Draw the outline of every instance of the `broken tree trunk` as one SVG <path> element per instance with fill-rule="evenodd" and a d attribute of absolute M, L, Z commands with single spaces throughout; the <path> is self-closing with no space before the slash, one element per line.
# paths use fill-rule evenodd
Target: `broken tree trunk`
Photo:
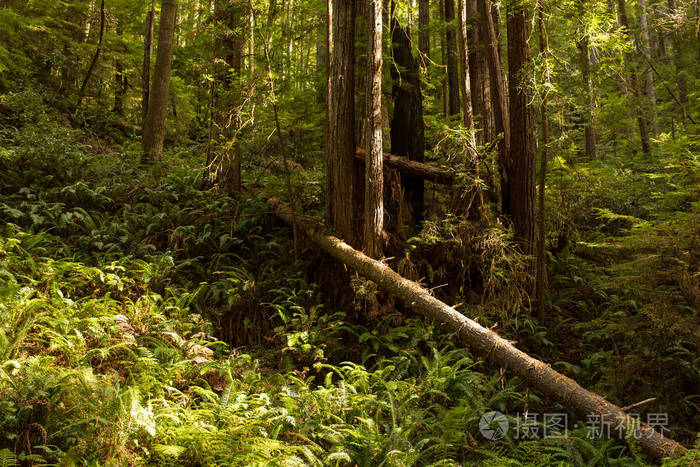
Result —
<path fill-rule="evenodd" d="M 627 432 L 638 434 L 636 440 L 648 456 L 656 460 L 666 457 L 680 457 L 686 452 L 686 448 L 656 431 L 648 425 L 627 415 L 621 408 L 582 387 L 573 380 L 552 369 L 549 365 L 526 354 L 492 331 L 475 322 L 431 295 L 429 291 L 413 281 L 403 278 L 384 263 L 377 261 L 354 249 L 337 237 L 327 235 L 314 225 L 300 222 L 297 217 L 298 228 L 315 244 L 333 257 L 402 300 L 422 314 L 437 321 L 445 330 L 452 333 L 459 341 L 525 380 L 528 385 L 581 417 L 592 415 L 609 422 L 613 432 L 624 441 Z M 291 213 L 288 206 L 275 199 L 269 200 L 277 215 L 287 223 L 291 223 Z"/>
<path fill-rule="evenodd" d="M 410 160 L 404 157 L 389 154 L 385 152 L 384 155 L 383 165 L 396 170 L 403 175 L 421 179 L 444 185 L 453 185 L 455 182 L 455 173 L 451 171 L 419 162 Z M 358 162 L 364 163 L 366 156 L 366 150 L 358 147 L 356 150 L 355 157 Z"/>

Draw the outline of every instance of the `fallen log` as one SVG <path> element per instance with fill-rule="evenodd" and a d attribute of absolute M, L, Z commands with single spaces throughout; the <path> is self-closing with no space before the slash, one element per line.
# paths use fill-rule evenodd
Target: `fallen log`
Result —
<path fill-rule="evenodd" d="M 454 172 L 427 164 L 409 160 L 405 158 L 386 153 L 384 153 L 384 165 L 398 171 L 403 175 L 418 178 L 445 185 L 453 185 L 455 182 L 455 176 Z M 358 161 L 364 163 L 366 156 L 366 150 L 357 147 L 355 156 Z"/>
<path fill-rule="evenodd" d="M 317 225 L 297 219 L 297 228 L 316 245 L 336 259 L 402 300 L 420 313 L 435 320 L 446 330 L 450 332 L 460 341 L 512 373 L 524 379 L 528 385 L 583 418 L 591 416 L 599 417 L 621 441 L 627 433 L 635 433 L 637 441 L 647 455 L 657 461 L 665 457 L 680 457 L 686 452 L 686 448 L 656 431 L 648 425 L 627 415 L 624 410 L 598 395 L 587 390 L 571 379 L 552 369 L 549 365 L 526 354 L 492 331 L 482 326 L 431 295 L 429 291 L 418 284 L 402 277 L 385 264 L 373 259 L 354 249 L 337 237 L 327 235 Z M 288 223 L 292 221 L 289 207 L 276 199 L 271 199 L 269 203 L 281 219 Z"/>

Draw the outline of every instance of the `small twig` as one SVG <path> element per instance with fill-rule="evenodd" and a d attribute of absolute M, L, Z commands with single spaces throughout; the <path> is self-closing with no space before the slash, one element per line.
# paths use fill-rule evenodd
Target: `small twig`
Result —
<path fill-rule="evenodd" d="M 292 188 L 290 172 L 286 150 L 286 145 L 280 122 L 276 97 L 275 93 L 274 82 L 268 44 L 264 37 L 261 35 L 265 56 L 267 62 L 268 78 L 269 88 L 270 86 L 271 102 L 275 119 L 276 128 L 278 135 L 285 173 L 286 186 L 289 199 L 292 224 L 295 260 L 299 261 L 298 239 L 296 217 L 296 205 L 294 193 Z"/>
<path fill-rule="evenodd" d="M 639 46 L 635 41 L 635 46 L 637 50 L 642 56 L 648 65 L 657 76 L 666 90 L 671 96 L 684 113 L 693 124 L 698 124 L 693 118 L 690 113 L 683 104 L 676 96 L 668 86 L 663 76 L 659 73 L 645 53 L 640 50 Z"/>
<path fill-rule="evenodd" d="M 636 403 L 626 406 L 621 408 L 622 411 L 625 412 L 630 409 L 638 407 L 645 404 L 656 400 L 656 397 L 652 397 Z"/>
<path fill-rule="evenodd" d="M 449 285 L 449 283 L 445 283 L 445 284 L 438 285 L 431 288 L 429 290 L 431 293 L 436 289 L 444 287 Z"/>

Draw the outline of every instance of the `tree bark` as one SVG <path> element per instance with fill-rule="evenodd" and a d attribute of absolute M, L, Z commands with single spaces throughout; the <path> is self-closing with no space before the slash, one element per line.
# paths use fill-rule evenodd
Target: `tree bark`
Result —
<path fill-rule="evenodd" d="M 255 11 L 253 3 L 253 0 L 249 0 L 248 23 L 248 31 L 249 35 L 248 42 L 248 68 L 249 78 L 252 80 L 255 73 Z"/>
<path fill-rule="evenodd" d="M 152 162 L 161 158 L 165 133 L 168 104 L 170 77 L 174 37 L 175 19 L 177 7 L 177 0 L 163 0 L 161 6 L 161 13 L 155 71 L 149 101 L 148 113 L 144 124 L 143 137 L 143 150 Z"/>
<path fill-rule="evenodd" d="M 118 55 L 115 61 L 115 80 L 114 103 L 113 112 L 122 117 L 124 113 L 123 103 L 128 87 L 128 82 L 123 65 Z M 123 30 L 122 21 L 117 17 L 116 29 L 116 33 L 120 41 L 122 40 Z"/>
<path fill-rule="evenodd" d="M 537 214 L 538 232 L 536 258 L 536 304 L 539 323 L 544 324 L 546 317 L 546 311 L 545 292 L 547 280 L 546 255 L 546 226 L 545 217 L 546 213 L 545 196 L 549 136 L 548 103 L 547 90 L 543 93 L 540 106 L 541 124 L 541 144 L 538 201 Z M 540 53 L 545 62 L 545 82 L 549 82 L 549 70 L 547 62 L 549 55 L 548 44 L 545 27 L 542 0 L 538 0 L 537 7 L 538 39 Z"/>
<path fill-rule="evenodd" d="M 99 59 L 103 45 L 105 22 L 105 2 L 102 0 L 100 6 L 100 24 L 98 44 L 92 59 L 85 77 L 80 88 L 77 101 L 75 108 L 76 110 L 80 107 L 88 83 L 93 73 L 95 65 Z"/>
<path fill-rule="evenodd" d="M 355 49 L 355 89 L 354 93 L 355 99 L 355 133 L 357 138 L 356 143 L 363 147 L 368 147 L 368 136 L 369 134 L 367 130 L 369 122 L 367 112 L 367 100 L 369 93 L 370 79 L 369 75 L 370 71 L 367 67 L 368 63 L 367 58 L 369 54 L 369 44 L 366 39 L 367 37 L 367 30 L 370 26 L 368 0 L 358 0 L 356 3 L 355 17 L 356 27 L 356 35 L 364 28 L 365 34 L 364 40 L 356 40 Z M 358 182 L 364 181 L 364 173 L 358 175 Z M 362 187 L 362 193 L 364 196 L 364 187 Z"/>
<path fill-rule="evenodd" d="M 214 123 L 216 130 L 216 151 L 212 154 L 213 158 L 207 161 L 208 181 L 212 186 L 216 185 L 229 195 L 235 196 L 241 192 L 241 168 L 239 135 L 242 125 L 241 79 L 243 72 L 244 27 L 247 12 L 243 4 L 226 0 L 218 0 L 215 5 L 214 17 L 219 30 L 215 42 L 215 53 L 218 59 L 218 65 L 215 72 L 216 90 L 214 105 Z"/>
<path fill-rule="evenodd" d="M 503 201 L 503 213 L 510 216 L 513 226 L 516 240 L 526 254 L 534 254 L 535 242 L 535 161 L 533 131 L 533 113 L 530 105 L 532 94 L 529 78 L 532 71 L 528 43 L 528 16 L 526 7 L 521 4 L 509 6 L 507 26 L 509 73 L 508 87 L 509 91 L 510 138 L 507 166 L 507 197 Z"/>
<path fill-rule="evenodd" d="M 465 169 L 476 179 L 480 179 L 480 161 L 476 146 L 476 136 L 472 103 L 471 80 L 469 62 L 469 45 L 467 31 L 467 10 L 466 3 L 470 0 L 458 0 L 458 19 L 459 55 L 461 68 L 460 81 L 461 101 L 463 124 L 468 133 L 468 144 L 465 150 Z M 485 204 L 482 190 L 480 186 L 466 187 L 465 196 L 469 192 L 473 193 L 473 199 L 477 202 L 471 202 L 466 205 L 471 207 L 470 212 L 466 213 L 467 217 L 478 216 Z"/>
<path fill-rule="evenodd" d="M 423 107 L 419 76 L 419 66 L 412 54 L 410 37 L 408 33 L 398 22 L 392 11 L 391 18 L 391 33 L 394 63 L 391 71 L 393 83 L 392 94 L 394 101 L 394 111 L 391 123 L 391 144 L 392 152 L 398 156 L 406 157 L 411 161 L 424 162 L 424 136 Z M 411 207 L 413 220 L 416 225 L 424 219 L 424 179 L 403 175 L 401 179 L 407 201 Z"/>
<path fill-rule="evenodd" d="M 356 175 L 354 168 L 355 139 L 354 74 L 354 46 L 355 0 L 329 0 L 329 41 L 330 67 L 328 89 L 329 94 L 328 102 L 327 161 L 327 214 L 329 224 L 351 244 L 356 244 L 355 222 L 354 208 Z"/>
<path fill-rule="evenodd" d="M 584 123 L 584 130 L 585 152 L 587 159 L 596 159 L 596 141 L 593 110 L 595 106 L 595 100 L 594 89 L 591 74 L 591 67 L 588 32 L 583 31 L 581 39 L 577 41 L 577 45 L 581 61 L 581 69 L 584 88 L 585 100 L 585 110 L 586 120 Z M 586 7 L 585 0 L 580 0 L 578 12 L 583 19 Z"/>
<path fill-rule="evenodd" d="M 421 60 L 424 66 L 426 66 L 430 58 L 430 0 L 418 0 L 419 16 L 419 49 L 421 56 Z"/>
<path fill-rule="evenodd" d="M 460 83 L 458 65 L 457 39 L 455 21 L 455 7 L 454 0 L 444 0 L 446 30 L 446 49 L 447 69 L 448 91 L 448 115 L 455 115 L 460 113 Z"/>
<path fill-rule="evenodd" d="M 146 17 L 146 22 L 144 44 L 144 55 L 142 71 L 142 127 L 145 125 L 146 118 L 148 111 L 150 91 L 150 71 L 151 65 L 152 45 L 154 30 L 155 0 L 151 0 L 151 8 Z"/>
<path fill-rule="evenodd" d="M 528 385 L 583 418 L 598 414 L 601 420 L 609 421 L 611 429 L 624 443 L 627 430 L 639 430 L 638 442 L 646 454 L 657 461 L 664 457 L 681 457 L 687 450 L 678 443 L 665 437 L 646 424 L 629 416 L 619 407 L 580 386 L 573 380 L 552 369 L 549 365 L 526 354 L 491 330 L 484 327 L 431 295 L 430 291 L 396 273 L 388 265 L 367 256 L 334 236 L 326 235 L 315 226 L 308 223 L 300 223 L 300 230 L 317 246 L 336 259 L 410 305 L 414 310 L 435 321 L 462 344 L 470 346 L 476 352 L 523 379 Z M 269 200 L 278 216 L 287 222 L 291 222 L 291 213 L 288 207 L 276 200 Z"/>
<path fill-rule="evenodd" d="M 461 70 L 459 78 L 460 90 L 462 97 L 461 103 L 463 122 L 464 127 L 471 133 L 470 140 L 472 147 L 469 152 L 475 153 L 475 148 L 476 144 L 474 136 L 474 120 L 472 104 L 472 88 L 470 79 L 469 54 L 469 45 L 467 33 L 467 15 L 466 4 L 467 0 L 458 0 L 458 26 L 459 48 L 459 55 Z"/>
<path fill-rule="evenodd" d="M 328 94 L 327 86 L 328 82 L 327 80 L 329 63 L 328 40 L 328 27 L 325 23 L 325 18 L 321 18 L 320 26 L 317 33 L 316 50 L 316 70 L 318 82 L 317 91 L 317 102 L 320 104 L 325 102 Z"/>
<path fill-rule="evenodd" d="M 472 112 L 476 121 L 474 126 L 479 128 L 478 139 L 481 144 L 486 142 L 488 119 L 486 112 L 486 107 L 484 91 L 486 80 L 486 67 L 484 51 L 481 38 L 482 32 L 477 11 L 476 0 L 461 0 L 465 2 L 467 19 L 471 26 L 467 31 L 467 41 L 469 45 L 468 57 L 469 65 L 469 77 L 471 85 L 471 90 Z"/>
<path fill-rule="evenodd" d="M 642 105 L 642 98 L 638 82 L 637 73 L 630 57 L 628 55 L 624 58 L 629 71 L 629 75 L 630 87 L 632 91 L 636 109 L 638 126 L 639 128 L 642 151 L 646 156 L 651 156 L 651 149 L 649 135 L 647 118 L 644 114 L 644 109 Z M 624 29 L 626 34 L 631 42 L 629 25 L 626 10 L 625 0 L 617 0 L 618 12 L 620 24 Z"/>
<path fill-rule="evenodd" d="M 456 177 L 454 172 L 424 163 L 414 161 L 385 152 L 383 154 L 383 166 L 397 171 L 403 176 L 420 179 L 438 184 L 448 185 L 452 185 L 456 182 Z M 355 157 L 358 162 L 364 164 L 367 157 L 366 151 L 360 147 L 356 149 Z"/>
<path fill-rule="evenodd" d="M 367 95 L 367 109 L 366 114 L 368 119 L 367 132 L 367 138 L 369 151 L 365 165 L 364 228 L 364 243 L 366 255 L 380 259 L 382 255 L 382 242 L 384 210 L 383 205 L 383 152 L 382 127 L 382 0 L 369 0 L 368 20 L 368 64 L 369 83 Z"/>
<path fill-rule="evenodd" d="M 683 63 L 682 46 L 682 41 L 678 32 L 674 32 L 672 38 L 673 62 L 677 79 L 678 94 L 681 105 L 684 106 L 688 103 L 688 95 L 686 69 Z M 671 13 L 675 15 L 676 9 L 676 4 L 675 0 L 668 0 L 668 7 Z M 685 118 L 685 110 L 683 113 L 683 118 Z"/>
<path fill-rule="evenodd" d="M 700 0 L 695 0 L 694 4 L 695 16 L 695 23 L 696 21 L 695 28 L 696 35 L 697 57 L 700 61 Z"/>
<path fill-rule="evenodd" d="M 487 52 L 487 60 L 489 72 L 491 108 L 493 112 L 494 128 L 494 138 L 503 135 L 497 146 L 498 152 L 498 164 L 501 181 L 501 198 L 503 211 L 503 203 L 509 198 L 508 187 L 508 175 L 506 169 L 509 151 L 510 137 L 504 78 L 501 63 L 498 39 L 495 29 L 490 0 L 479 0 L 479 6 L 482 22 L 484 46 Z"/>
<path fill-rule="evenodd" d="M 441 84 L 441 88 L 443 109 L 443 113 L 446 118 L 449 114 L 449 100 L 448 81 L 447 74 L 443 73 Z M 441 65 L 445 67 L 447 66 L 447 62 L 446 35 L 445 31 L 441 31 L 440 38 L 441 61 Z M 444 0 L 440 0 L 439 8 L 440 14 L 440 18 L 444 24 L 445 21 L 445 11 Z"/>
<path fill-rule="evenodd" d="M 647 63 L 646 63 L 644 75 L 645 79 L 645 84 L 649 118 L 653 137 L 658 137 L 659 133 L 655 91 L 654 86 L 654 80 L 653 71 L 651 65 L 652 61 L 650 40 L 647 15 L 646 0 L 639 0 L 641 35 L 641 49 Z"/>

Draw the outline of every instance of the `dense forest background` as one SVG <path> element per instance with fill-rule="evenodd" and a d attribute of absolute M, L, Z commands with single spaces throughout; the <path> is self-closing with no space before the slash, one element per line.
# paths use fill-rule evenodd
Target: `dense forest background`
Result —
<path fill-rule="evenodd" d="M 700 125 L 700 17 L 698 0 L 71 0 L 0 0 L 0 465 L 696 465 L 700 456 Z M 638 438 L 628 420 L 603 437 L 590 433 L 598 412 L 581 414 L 565 380 L 535 380 L 508 363 L 510 343 L 674 440 L 656 447 Z M 503 413 L 512 431 L 490 439 L 479 424 L 490 410 Z M 500 334 L 502 347 L 473 341 L 449 320 Z M 545 414 L 566 414 L 566 436 L 544 436 Z M 422 306 L 410 294 L 433 297 Z"/>

